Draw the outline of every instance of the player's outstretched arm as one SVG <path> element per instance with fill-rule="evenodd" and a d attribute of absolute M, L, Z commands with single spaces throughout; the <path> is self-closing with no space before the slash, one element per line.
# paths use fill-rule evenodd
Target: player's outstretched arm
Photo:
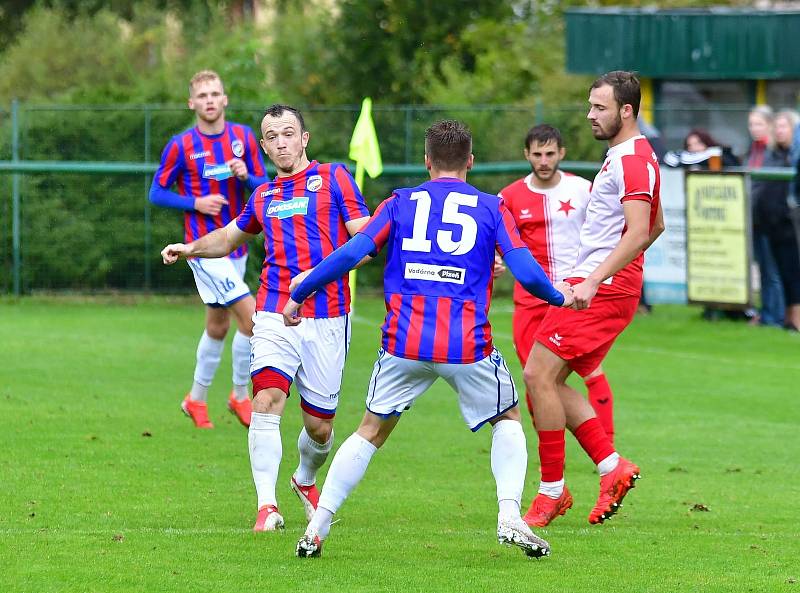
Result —
<path fill-rule="evenodd" d="M 377 249 L 375 243 L 372 238 L 364 234 L 357 234 L 356 236 L 330 254 L 314 267 L 291 293 L 291 299 L 282 312 L 284 319 L 284 323 L 288 326 L 296 325 L 300 322 L 295 315 L 301 303 L 313 293 L 327 284 L 340 278 L 356 266 L 363 258 Z"/>
<path fill-rule="evenodd" d="M 252 235 L 241 230 L 234 220 L 224 227 L 216 230 L 188 244 L 179 243 L 167 245 L 161 252 L 164 263 L 168 265 L 174 263 L 179 259 L 184 259 L 192 257 L 215 258 L 223 257 L 229 254 L 248 240 Z"/>
<path fill-rule="evenodd" d="M 354 237 L 358 232 L 371 218 L 367 216 L 345 222 L 345 226 L 350 236 Z M 374 255 L 368 254 L 361 259 L 354 267 L 354 269 L 358 269 L 373 259 Z"/>
<path fill-rule="evenodd" d="M 526 247 L 520 247 L 506 252 L 503 259 L 513 275 L 527 291 L 552 305 L 559 306 L 571 306 L 571 301 L 567 302 L 565 294 L 554 287 L 544 271 Z"/>

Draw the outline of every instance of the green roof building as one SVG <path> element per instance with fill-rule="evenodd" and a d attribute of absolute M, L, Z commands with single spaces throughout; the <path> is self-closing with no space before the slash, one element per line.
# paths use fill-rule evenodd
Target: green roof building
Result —
<path fill-rule="evenodd" d="M 577 74 L 598 74 L 617 69 L 638 71 L 642 79 L 642 117 L 660 129 L 668 148 L 679 148 L 689 130 L 694 127 L 706 128 L 720 143 L 732 146 L 737 154 L 743 154 L 749 144 L 746 121 L 749 108 L 757 104 L 768 104 L 775 108 L 797 108 L 800 91 L 800 10 L 751 10 L 727 8 L 661 10 L 646 9 L 599 8 L 568 10 L 566 14 L 567 34 L 567 70 Z"/>

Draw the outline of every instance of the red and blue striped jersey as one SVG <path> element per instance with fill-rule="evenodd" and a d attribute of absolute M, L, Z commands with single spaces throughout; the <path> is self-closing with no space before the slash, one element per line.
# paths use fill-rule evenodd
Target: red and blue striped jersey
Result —
<path fill-rule="evenodd" d="M 195 198 L 211 194 L 221 194 L 229 201 L 216 216 L 204 215 L 197 210 L 186 210 L 184 218 L 185 242 L 193 241 L 216 229 L 224 227 L 242 211 L 249 192 L 247 184 L 233 175 L 225 163 L 234 158 L 243 159 L 251 176 L 264 177 L 266 173 L 261 151 L 253 131 L 247 126 L 226 121 L 224 132 L 216 135 L 205 135 L 194 127 L 172 137 L 163 150 L 160 165 L 155 176 L 155 183 L 168 190 L 175 183 L 179 195 Z M 240 257 L 246 253 L 246 244 L 232 253 L 230 257 Z"/>
<path fill-rule="evenodd" d="M 491 296 L 495 250 L 502 256 L 516 248 L 525 248 L 512 217 L 499 196 L 484 193 L 458 179 L 440 178 L 413 188 L 399 189 L 379 206 L 368 223 L 360 232 L 372 238 L 379 249 L 386 245 L 386 265 L 384 275 L 384 288 L 387 313 L 383 327 L 383 348 L 393 355 L 409 359 L 460 364 L 476 362 L 491 354 L 493 346 L 491 328 L 488 318 Z"/>
<path fill-rule="evenodd" d="M 353 178 L 343 163 L 323 164 L 313 161 L 306 169 L 288 177 L 279 177 L 256 188 L 237 220 L 238 227 L 244 232 L 256 234 L 263 230 L 265 255 L 257 298 L 257 310 L 280 313 L 289 299 L 289 285 L 292 278 L 302 272 L 315 266 L 326 256 L 345 243 L 350 236 L 344 223 L 369 216 L 369 211 Z M 301 312 L 303 317 L 321 318 L 342 316 L 350 312 L 350 293 L 348 280 L 347 276 L 331 283 L 304 302 Z"/>

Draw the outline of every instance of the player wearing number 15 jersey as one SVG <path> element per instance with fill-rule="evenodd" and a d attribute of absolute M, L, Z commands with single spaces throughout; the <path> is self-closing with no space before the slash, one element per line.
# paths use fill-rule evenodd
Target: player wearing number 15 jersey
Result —
<path fill-rule="evenodd" d="M 283 313 L 287 325 L 297 325 L 301 319 L 295 315 L 308 295 L 343 275 L 367 254 L 386 248 L 384 289 L 387 313 L 383 327 L 382 345 L 369 385 L 364 418 L 357 432 L 349 437 L 336 453 L 320 497 L 318 507 L 297 547 L 298 557 L 317 556 L 330 528 L 332 517 L 365 473 L 369 460 L 390 434 L 403 412 L 441 376 L 458 394 L 462 417 L 473 432 L 488 422 L 492 427 L 492 467 L 497 485 L 499 542 L 520 546 L 530 557 L 549 554 L 549 545 L 534 535 L 520 517 L 520 498 L 523 488 L 527 457 L 525 439 L 519 419 L 517 392 L 502 355 L 494 348 L 488 319 L 495 251 L 499 253 L 526 288 L 553 305 L 571 304 L 568 286 L 563 293 L 554 288 L 519 237 L 515 224 L 499 197 L 479 191 L 464 181 L 473 161 L 471 135 L 463 123 L 442 120 L 426 131 L 425 161 L 432 179 L 418 187 L 398 190 L 378 207 L 372 218 L 351 241 L 324 260 L 295 288 Z"/>

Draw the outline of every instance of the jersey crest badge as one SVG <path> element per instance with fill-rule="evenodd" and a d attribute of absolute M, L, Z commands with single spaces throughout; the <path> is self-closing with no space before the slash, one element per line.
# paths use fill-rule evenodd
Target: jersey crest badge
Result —
<path fill-rule="evenodd" d="M 322 187 L 323 181 L 321 175 L 314 175 L 307 178 L 306 189 L 311 192 L 316 192 Z"/>
<path fill-rule="evenodd" d="M 244 143 L 239 139 L 235 139 L 231 144 L 231 149 L 235 157 L 240 158 L 244 155 Z"/>

